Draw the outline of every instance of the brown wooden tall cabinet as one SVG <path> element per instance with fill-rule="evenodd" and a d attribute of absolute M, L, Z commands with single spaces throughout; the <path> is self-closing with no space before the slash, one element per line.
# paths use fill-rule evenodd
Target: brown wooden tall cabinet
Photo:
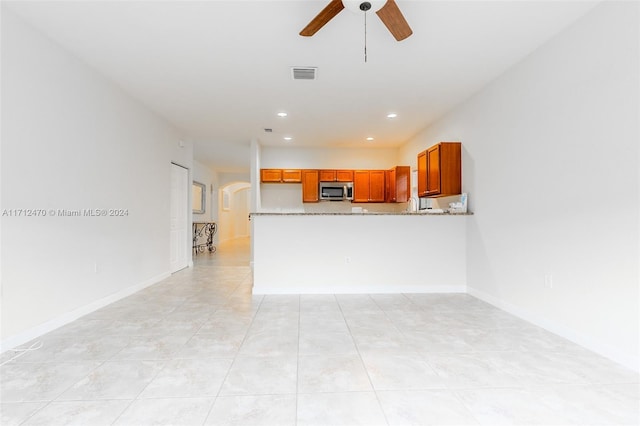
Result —
<path fill-rule="evenodd" d="M 319 202 L 319 174 L 318 170 L 302 170 L 302 192 L 303 202 Z"/>
<path fill-rule="evenodd" d="M 398 166 L 386 171 L 385 186 L 385 201 L 388 202 L 400 203 L 408 201 L 411 193 L 410 180 L 410 166 Z"/>

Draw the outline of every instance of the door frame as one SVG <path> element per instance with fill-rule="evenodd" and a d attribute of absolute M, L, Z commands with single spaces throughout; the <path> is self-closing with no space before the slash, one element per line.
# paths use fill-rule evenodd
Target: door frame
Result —
<path fill-rule="evenodd" d="M 184 245 L 183 253 L 185 262 L 176 269 L 174 267 L 171 257 L 174 247 L 174 242 L 171 236 L 172 229 L 171 218 L 171 212 L 173 200 L 173 192 L 171 188 L 173 176 L 173 173 L 170 173 L 170 213 L 169 218 L 170 254 L 169 258 L 170 266 L 170 271 L 172 274 L 193 265 L 192 256 L 192 247 L 191 230 L 192 226 L 191 209 L 191 169 L 171 160 L 171 167 L 175 166 L 185 170 L 187 177 L 184 190 L 186 197 L 186 202 L 183 207 L 184 211 L 184 217 L 185 235 L 183 243 Z"/>

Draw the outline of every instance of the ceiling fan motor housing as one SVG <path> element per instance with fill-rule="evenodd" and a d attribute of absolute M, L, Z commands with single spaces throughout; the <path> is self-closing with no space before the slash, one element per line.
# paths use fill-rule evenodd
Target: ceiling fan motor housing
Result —
<path fill-rule="evenodd" d="M 356 13 L 369 12 L 376 12 L 380 9 L 386 4 L 387 0 L 371 0 L 367 1 L 357 0 L 342 0 L 343 5 L 348 9 Z"/>

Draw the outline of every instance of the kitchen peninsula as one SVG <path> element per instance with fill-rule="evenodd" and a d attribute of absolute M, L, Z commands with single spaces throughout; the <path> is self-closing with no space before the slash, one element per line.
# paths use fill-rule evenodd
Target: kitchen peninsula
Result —
<path fill-rule="evenodd" d="M 253 246 L 254 294 L 391 293 L 466 292 L 466 225 L 468 214 L 436 214 L 393 212 L 369 213 L 329 213 L 277 212 L 277 213 L 251 213 Z"/>

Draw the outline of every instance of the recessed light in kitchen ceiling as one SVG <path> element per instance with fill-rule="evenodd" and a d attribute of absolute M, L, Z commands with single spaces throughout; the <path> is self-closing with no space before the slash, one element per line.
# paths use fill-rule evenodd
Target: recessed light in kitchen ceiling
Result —
<path fill-rule="evenodd" d="M 397 114 L 395 113 L 389 113 L 388 115 L 387 113 L 387 118 L 392 119 L 397 117 Z"/>
<path fill-rule="evenodd" d="M 367 137 L 366 140 L 368 141 L 372 141 L 375 139 L 372 137 Z"/>
<path fill-rule="evenodd" d="M 283 138 L 285 141 L 290 141 L 294 138 L 287 136 Z"/>
<path fill-rule="evenodd" d="M 287 117 L 288 114 L 285 112 L 279 112 L 278 111 L 277 116 L 282 117 Z"/>

